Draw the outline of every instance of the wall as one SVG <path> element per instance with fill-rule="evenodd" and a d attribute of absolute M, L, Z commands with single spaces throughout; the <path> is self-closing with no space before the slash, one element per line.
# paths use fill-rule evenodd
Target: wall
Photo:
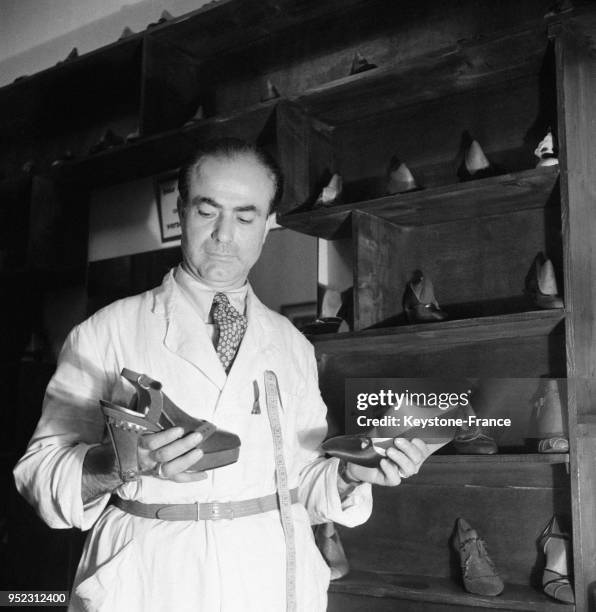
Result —
<path fill-rule="evenodd" d="M 164 8 L 176 17 L 197 9 L 206 4 L 206 0 L 145 0 L 129 3 L 118 0 L 0 0 L 0 87 L 22 74 L 29 74 L 51 66 L 65 57 L 75 45 L 81 55 L 116 40 L 126 25 L 137 32 L 158 19 Z M 92 194 L 90 211 L 89 261 L 95 261 L 176 246 L 179 240 L 162 244 L 153 179 L 145 179 L 110 187 Z M 286 230 L 275 230 L 270 235 L 261 259 L 251 274 L 251 281 L 265 303 L 275 309 L 288 304 L 316 301 L 317 267 L 317 240 Z"/>

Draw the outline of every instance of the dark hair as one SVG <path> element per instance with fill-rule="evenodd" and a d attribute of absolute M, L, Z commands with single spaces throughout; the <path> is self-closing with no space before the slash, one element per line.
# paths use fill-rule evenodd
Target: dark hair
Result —
<path fill-rule="evenodd" d="M 271 175 L 275 190 L 270 206 L 269 213 L 274 212 L 280 204 L 283 188 L 283 175 L 277 162 L 269 153 L 259 146 L 244 140 L 229 137 L 212 140 L 203 144 L 196 150 L 191 158 L 180 169 L 178 175 L 178 189 L 182 205 L 186 206 L 189 194 L 192 175 L 203 160 L 207 157 L 222 157 L 233 158 L 243 154 L 253 155 Z"/>

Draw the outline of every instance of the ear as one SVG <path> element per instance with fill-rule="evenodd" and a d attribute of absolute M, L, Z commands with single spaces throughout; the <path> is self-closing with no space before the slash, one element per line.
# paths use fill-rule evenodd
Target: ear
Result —
<path fill-rule="evenodd" d="M 265 230 L 263 237 L 263 244 L 269 232 L 273 227 L 277 227 L 278 225 L 276 221 L 276 212 L 271 212 L 266 219 Z"/>
<path fill-rule="evenodd" d="M 180 221 L 181 219 L 181 222 L 183 218 L 185 213 L 185 208 L 184 204 L 181 199 L 178 195 L 177 202 L 177 209 Z"/>

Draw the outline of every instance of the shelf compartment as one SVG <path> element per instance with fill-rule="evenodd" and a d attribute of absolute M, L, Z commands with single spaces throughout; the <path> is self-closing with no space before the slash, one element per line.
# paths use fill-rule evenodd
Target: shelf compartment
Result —
<path fill-rule="evenodd" d="M 543 208 L 556 202 L 559 171 L 557 166 L 504 174 L 499 176 L 438 187 L 431 189 L 389 196 L 303 212 L 291 212 L 280 216 L 279 223 L 292 230 L 328 240 L 350 237 L 352 233 L 351 214 L 355 209 L 390 221 L 397 225 L 412 226 L 426 225 L 496 215 L 503 215 L 525 209 Z"/>
<path fill-rule="evenodd" d="M 564 310 L 557 309 L 517 313 L 499 316 L 485 317 L 436 323 L 420 324 L 343 333 L 308 336 L 315 346 L 317 353 L 338 355 L 345 354 L 359 354 L 364 355 L 373 351 L 378 354 L 384 352 L 395 353 L 434 350 L 461 344 L 466 344 L 513 338 L 521 338 L 549 334 L 565 317 Z"/>
<path fill-rule="evenodd" d="M 362 120 L 367 117 L 430 100 L 440 99 L 462 92 L 468 92 L 481 88 L 492 87 L 500 83 L 513 81 L 523 76 L 536 74 L 540 70 L 546 43 L 544 33 L 534 30 L 522 30 L 503 36 L 495 36 L 479 41 L 463 41 L 455 45 L 435 50 L 423 55 L 399 61 L 356 75 L 345 77 L 311 88 L 303 94 L 293 98 L 307 113 L 332 126 L 337 126 Z"/>
<path fill-rule="evenodd" d="M 124 136 L 138 129 L 141 109 L 143 37 L 136 35 L 46 70 L 0 89 L 0 133 L 5 144 L 2 161 L 4 166 L 18 170 L 26 160 L 35 160 L 38 167 L 45 167 L 69 151 L 79 157 L 98 141 L 108 127 Z"/>
<path fill-rule="evenodd" d="M 338 601 L 333 595 L 342 594 L 374 598 L 384 598 L 406 600 L 450 606 L 457 606 L 458 611 L 476 608 L 530 612 L 573 612 L 575 606 L 557 603 L 534 588 L 507 583 L 503 593 L 497 597 L 485 597 L 468 593 L 452 579 L 418 575 L 381 573 L 358 570 L 350 572 L 346 577 L 330 583 L 330 610 L 341 610 L 333 603 Z M 369 609 L 377 609 L 375 601 L 369 601 Z M 389 603 L 385 609 L 394 609 L 394 604 Z"/>
<path fill-rule="evenodd" d="M 450 480 L 447 470 L 442 474 L 444 480 L 428 486 L 401 484 L 395 488 L 376 488 L 371 519 L 365 523 L 353 528 L 337 527 L 348 559 L 353 570 L 366 570 L 371 572 L 420 575 L 453 585 L 454 591 L 464 598 L 470 597 L 459 585 L 461 573 L 459 561 L 450 544 L 458 517 L 465 518 L 485 542 L 490 555 L 505 583 L 526 586 L 528 596 L 535 592 L 529 585 L 539 586 L 544 562 L 543 554 L 537 543 L 540 534 L 554 513 L 559 516 L 564 529 L 568 529 L 571 513 L 571 497 L 564 465 L 534 464 L 535 471 L 551 469 L 561 473 L 556 486 L 541 486 L 523 485 L 523 479 L 517 482 L 517 470 L 510 470 L 510 481 L 513 486 L 469 486 L 465 481 L 466 469 L 460 468 L 449 470 L 452 476 L 461 475 L 460 481 Z M 501 471 L 504 485 L 508 470 L 503 463 Z M 434 466 L 425 464 L 421 470 L 430 472 Z M 487 465 L 486 478 L 493 478 Z M 501 598 L 491 598 L 495 603 Z"/>
<path fill-rule="evenodd" d="M 234 136 L 251 140 L 265 139 L 275 120 L 275 102 L 259 104 L 242 112 L 223 117 L 214 117 L 183 128 L 171 130 L 111 149 L 101 153 L 63 164 L 55 170 L 56 178 L 62 181 L 71 181 L 90 188 L 104 186 L 123 181 L 129 181 L 174 169 L 182 163 L 194 152 L 201 141 L 224 136 Z"/>
<path fill-rule="evenodd" d="M 466 142 L 473 137 L 479 141 L 489 159 L 502 172 L 518 172 L 535 166 L 534 149 L 550 125 L 556 125 L 556 103 L 553 52 L 542 33 L 526 31 L 480 43 L 465 45 L 412 60 L 393 69 L 374 70 L 322 86 L 280 106 L 279 139 L 283 166 L 291 177 L 284 203 L 284 211 L 308 208 L 334 172 L 340 174 L 344 182 L 343 199 L 347 204 L 386 196 L 388 162 L 396 156 L 407 164 L 419 184 L 428 189 L 451 184 L 457 180 Z M 526 103 L 520 108 L 518 99 Z"/>

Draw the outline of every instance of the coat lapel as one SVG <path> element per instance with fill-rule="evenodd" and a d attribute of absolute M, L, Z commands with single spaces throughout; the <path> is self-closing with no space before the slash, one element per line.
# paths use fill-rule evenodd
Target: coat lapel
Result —
<path fill-rule="evenodd" d="M 248 326 L 231 369 L 228 376 L 228 384 L 238 385 L 253 379 L 255 370 L 262 366 L 263 359 L 275 340 L 269 320 L 267 309 L 260 301 L 249 286 L 247 296 L 247 308 Z"/>
<path fill-rule="evenodd" d="M 205 325 L 190 303 L 181 294 L 177 286 L 172 272 L 170 272 L 156 293 L 154 303 L 154 313 L 164 315 L 166 325 L 164 344 L 168 350 L 195 366 L 221 390 L 226 383 L 227 376 L 213 346 Z"/>

